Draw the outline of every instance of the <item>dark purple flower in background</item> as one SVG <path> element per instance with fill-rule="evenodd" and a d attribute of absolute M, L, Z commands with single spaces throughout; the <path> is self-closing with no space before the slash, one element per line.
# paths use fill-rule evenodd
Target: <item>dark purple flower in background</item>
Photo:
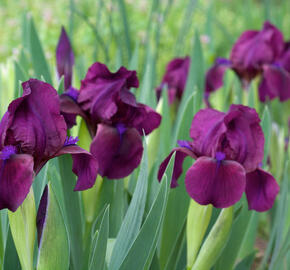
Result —
<path fill-rule="evenodd" d="M 163 77 L 161 84 L 156 89 L 156 93 L 158 101 L 160 99 L 162 90 L 164 86 L 167 86 L 169 104 L 173 104 L 176 100 L 180 100 L 185 89 L 188 74 L 190 65 L 190 57 L 186 56 L 188 57 L 180 58 L 176 58 L 170 61 L 167 66 L 165 75 Z"/>
<path fill-rule="evenodd" d="M 75 144 L 76 140 L 73 138 L 67 138 L 67 128 L 63 117 L 60 113 L 60 109 L 59 98 L 56 91 L 51 85 L 35 79 L 31 79 L 22 84 L 23 90 L 23 95 L 10 103 L 8 110 L 3 117 L 0 124 L 0 149 L 1 153 L 0 158 L 0 209 L 7 208 L 14 212 L 26 197 L 30 189 L 34 175 L 38 173 L 48 160 L 64 154 L 71 154 L 73 161 L 73 172 L 79 177 L 74 190 L 84 190 L 93 186 L 97 175 L 97 163 L 91 154 L 86 151 Z"/>
<path fill-rule="evenodd" d="M 246 31 L 241 35 L 234 45 L 231 52 L 229 60 L 225 59 L 218 59 L 213 67 L 209 69 L 206 75 L 205 90 L 205 98 L 207 99 L 210 94 L 220 88 L 223 84 L 224 71 L 229 68 L 235 71 L 239 78 L 244 88 L 247 88 L 252 79 L 261 74 L 261 81 L 259 87 L 259 96 L 261 101 L 264 102 L 268 99 L 279 97 L 280 101 L 284 101 L 290 98 L 289 73 L 289 60 L 287 60 L 288 55 L 287 51 L 288 45 L 284 43 L 283 36 L 281 32 L 273 25 L 270 22 L 266 21 L 261 31 L 256 31 L 252 30 Z"/>
<path fill-rule="evenodd" d="M 85 120 L 93 141 L 90 147 L 91 152 L 97 160 L 99 165 L 99 172 L 101 176 L 105 176 L 111 179 L 118 179 L 128 176 L 139 164 L 141 160 L 143 151 L 142 138 L 144 130 L 145 135 L 149 134 L 160 125 L 161 116 L 148 106 L 137 102 L 135 96 L 130 92 L 130 88 L 139 86 L 139 82 L 135 71 L 131 71 L 121 67 L 117 72 L 113 73 L 103 64 L 96 62 L 89 69 L 84 80 L 82 80 L 80 90 L 78 93 L 77 102 L 70 97 L 61 96 L 61 107 L 62 113 L 74 114 L 82 116 Z"/>
<path fill-rule="evenodd" d="M 69 38 L 64 28 L 65 27 L 62 27 L 60 36 L 56 50 L 56 56 L 57 72 L 60 79 L 63 75 L 64 77 L 64 81 L 65 89 L 69 89 L 70 86 L 71 88 L 72 82 L 72 77 L 74 61 L 74 55 Z"/>
<path fill-rule="evenodd" d="M 260 122 L 259 116 L 254 109 L 241 105 L 232 105 L 227 113 L 220 112 L 212 109 L 205 109 L 198 112 L 194 117 L 190 131 L 190 136 L 194 142 L 179 141 L 180 148 L 175 149 L 176 155 L 171 186 L 173 187 L 177 186 L 177 180 L 182 173 L 182 164 L 185 157 L 190 156 L 197 160 L 186 173 L 185 182 L 186 189 L 188 193 L 194 200 L 203 205 L 212 204 L 216 207 L 221 208 L 225 208 L 230 206 L 239 201 L 244 191 L 245 192 L 249 203 L 249 209 L 253 209 L 257 211 L 264 211 L 269 210 L 272 206 L 279 190 L 279 186 L 273 177 L 267 172 L 259 168 L 264 155 L 264 137 Z M 160 181 L 173 152 L 162 162 L 159 171 L 158 178 Z"/>

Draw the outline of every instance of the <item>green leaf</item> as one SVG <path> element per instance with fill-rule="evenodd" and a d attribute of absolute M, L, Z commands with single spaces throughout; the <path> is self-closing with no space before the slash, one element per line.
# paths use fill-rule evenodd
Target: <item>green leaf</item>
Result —
<path fill-rule="evenodd" d="M 101 270 L 104 269 L 105 263 L 106 254 L 107 242 L 109 234 L 109 206 L 107 206 L 103 215 L 101 219 L 100 225 L 95 232 L 92 243 L 91 248 L 89 263 L 89 270 L 93 270 L 97 269 Z"/>
<path fill-rule="evenodd" d="M 15 61 L 14 63 L 15 77 L 14 95 L 16 97 L 18 97 L 19 87 L 19 82 L 22 81 L 22 82 L 27 80 L 28 78 L 28 76 L 19 64 Z"/>
<path fill-rule="evenodd" d="M 4 270 L 21 270 L 21 267 L 18 255 L 17 256 L 17 251 L 11 234 L 11 230 L 9 229 L 7 237 L 6 245 L 5 250 L 4 260 L 3 267 Z"/>
<path fill-rule="evenodd" d="M 72 172 L 72 158 L 68 155 L 64 155 L 59 157 L 58 157 L 60 173 L 61 177 L 61 183 L 63 188 L 63 192 L 65 208 L 65 218 L 69 237 L 71 257 L 72 261 L 72 265 L 73 269 L 77 270 L 82 268 L 83 255 L 82 248 L 82 218 L 80 206 L 80 202 L 79 193 L 73 191 L 74 186 L 76 181 L 75 176 Z"/>
<path fill-rule="evenodd" d="M 255 251 L 251 253 L 247 256 L 241 261 L 238 264 L 235 268 L 235 270 L 250 270 L 253 262 L 255 258 L 256 252 L 257 251 Z"/>
<path fill-rule="evenodd" d="M 35 74 L 40 80 L 42 75 L 47 83 L 53 84 L 52 83 L 52 81 L 48 65 L 46 61 L 44 53 L 37 33 L 34 24 L 33 20 L 31 18 L 30 25 L 30 53 L 33 67 Z"/>
<path fill-rule="evenodd" d="M 178 36 L 176 40 L 175 50 L 175 54 L 178 55 L 183 54 L 185 39 L 191 27 L 193 14 L 197 4 L 197 0 L 188 0 L 188 3 L 185 9 L 184 8 L 184 12 L 182 24 L 178 32 Z"/>
<path fill-rule="evenodd" d="M 128 251 L 132 245 L 140 229 L 141 224 L 144 212 L 146 200 L 148 179 L 148 173 L 147 169 L 148 165 L 147 154 L 147 147 L 145 142 L 144 147 L 144 152 L 141 164 L 138 178 L 136 187 L 129 207 L 118 234 L 116 240 L 112 254 L 111 260 L 109 266 L 109 270 L 117 270 L 120 266 L 126 255 Z"/>
<path fill-rule="evenodd" d="M 32 188 L 24 201 L 14 213 L 9 211 L 8 214 L 11 232 L 15 245 L 18 254 L 22 269 L 25 270 L 33 270 L 33 259 L 34 247 L 36 231 L 36 214 L 35 203 L 34 198 L 33 191 Z"/>
<path fill-rule="evenodd" d="M 130 249 L 119 269 L 122 270 L 132 269 L 136 270 L 140 269 L 140 270 L 144 269 L 145 265 L 152 260 L 149 255 L 151 254 L 153 255 L 156 247 L 158 238 L 166 207 L 166 203 L 167 199 L 168 191 L 167 177 L 165 175 L 162 180 L 160 189 L 152 206 L 136 239 Z"/>
<path fill-rule="evenodd" d="M 266 106 L 263 113 L 261 125 L 264 133 L 265 139 L 264 154 L 263 165 L 265 166 L 267 162 L 268 155 L 270 147 L 271 139 L 271 116 L 268 107 Z"/>
<path fill-rule="evenodd" d="M 47 200 L 45 216 L 45 220 L 43 226 L 39 247 L 37 265 L 37 270 L 48 270 L 52 269 L 57 270 L 64 270 L 69 269 L 69 244 L 67 232 L 63 217 L 57 200 L 53 190 L 50 183 L 48 183 L 47 190 Z"/>
<path fill-rule="evenodd" d="M 127 16 L 126 7 L 124 1 L 125 0 L 117 0 L 119 8 L 121 19 L 123 25 L 125 42 L 124 43 L 126 47 L 127 51 L 128 59 L 132 58 L 131 57 L 131 39 L 129 26 Z"/>
<path fill-rule="evenodd" d="M 218 218 L 207 237 L 201 248 L 197 258 L 191 270 L 205 270 L 210 269 L 218 258 L 222 251 L 229 237 L 233 219 L 233 206 L 228 208 L 224 208 L 221 212 Z M 226 269 L 232 269 L 230 268 L 223 268 Z"/>
<path fill-rule="evenodd" d="M 7 240 L 8 234 L 9 225 L 8 222 L 7 210 L 4 210 L 0 211 L 0 268 L 1 270 L 3 269 L 5 252 L 5 248 Z"/>

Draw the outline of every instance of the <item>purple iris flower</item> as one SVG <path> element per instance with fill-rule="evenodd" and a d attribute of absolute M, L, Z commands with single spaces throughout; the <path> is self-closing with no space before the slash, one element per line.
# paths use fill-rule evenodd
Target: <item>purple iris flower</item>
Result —
<path fill-rule="evenodd" d="M 60 109 L 59 98 L 55 89 L 50 85 L 36 79 L 30 79 L 22 84 L 23 90 L 23 95 L 10 103 L 8 110 L 3 117 L 0 124 L 0 209 L 7 208 L 12 211 L 16 210 L 26 197 L 30 189 L 34 176 L 38 174 L 47 161 L 55 157 L 65 154 L 71 154 L 73 161 L 73 172 L 79 177 L 74 190 L 84 190 L 93 186 L 97 175 L 97 162 L 90 153 L 74 144 L 78 141 L 74 138 L 67 138 L 67 128 L 63 117 L 60 113 Z"/>
<path fill-rule="evenodd" d="M 267 99 L 272 99 L 278 96 L 281 101 L 284 101 L 290 98 L 289 71 L 289 62 L 285 59 L 289 58 L 287 45 L 284 42 L 282 33 L 273 25 L 270 22 L 266 21 L 261 31 L 256 31 L 252 30 L 246 31 L 241 35 L 234 45 L 231 52 L 229 60 L 225 59 L 217 59 L 215 65 L 209 69 L 206 75 L 205 90 L 206 100 L 210 94 L 220 88 L 223 84 L 223 79 L 226 69 L 230 68 L 238 75 L 244 88 L 247 88 L 252 79 L 261 74 L 261 82 L 259 88 L 259 96 L 261 101 L 263 102 Z"/>
<path fill-rule="evenodd" d="M 69 89 L 70 86 L 71 88 L 72 82 L 72 77 L 74 61 L 74 55 L 69 38 L 64 28 L 62 26 L 61 33 L 58 44 L 56 50 L 56 59 L 57 69 L 58 75 L 59 77 L 64 76 L 64 81 L 65 89 Z"/>
<path fill-rule="evenodd" d="M 82 80 L 80 89 L 76 102 L 72 98 L 61 96 L 61 107 L 62 113 L 71 113 L 82 116 L 86 123 L 93 140 L 90 147 L 90 151 L 98 161 L 100 175 L 108 177 L 110 179 L 118 179 L 128 176 L 139 164 L 141 160 L 143 151 L 142 141 L 143 131 L 147 135 L 160 125 L 161 116 L 148 106 L 137 102 L 135 96 L 130 91 L 130 87 L 138 87 L 139 83 L 136 72 L 128 70 L 122 66 L 117 72 L 113 73 L 103 64 L 96 62 L 89 69 L 84 80 Z"/>
<path fill-rule="evenodd" d="M 78 90 L 72 87 L 72 79 L 74 60 L 74 55 L 70 41 L 68 36 L 63 26 L 56 50 L 56 58 L 57 70 L 59 78 L 64 77 L 64 86 L 65 90 L 61 97 L 61 103 L 63 107 L 67 103 L 71 103 L 70 99 L 75 102 L 77 102 L 78 94 Z M 67 124 L 68 129 L 72 128 L 76 123 L 76 114 L 72 113 L 67 113 L 61 112 Z"/>
<path fill-rule="evenodd" d="M 188 57 L 180 58 L 176 58 L 170 61 L 167 66 L 166 68 L 166 72 L 159 87 L 156 88 L 156 93 L 158 101 L 159 100 L 161 96 L 162 88 L 166 85 L 167 85 L 168 91 L 168 96 L 169 104 L 171 104 L 175 102 L 175 100 L 180 100 L 185 89 L 188 74 L 190 65 L 190 57 L 186 56 Z"/>
<path fill-rule="evenodd" d="M 171 182 L 171 187 L 177 187 L 177 180 L 182 173 L 182 164 L 185 157 L 190 156 L 196 160 L 186 173 L 185 182 L 186 189 L 189 195 L 197 202 L 202 205 L 212 204 L 218 208 L 225 208 L 234 204 L 239 201 L 244 191 L 248 199 L 249 208 L 258 211 L 265 211 L 271 208 L 279 191 L 279 187 L 273 176 L 260 168 L 264 152 L 264 137 L 260 122 L 259 116 L 254 109 L 241 105 L 231 105 L 230 110 L 226 113 L 221 112 L 211 109 L 204 109 L 198 112 L 193 119 L 190 131 L 190 137 L 194 140 L 190 142 L 179 141 L 180 147 L 174 149 L 160 166 L 158 177 L 160 181 L 172 154 L 176 152 L 173 174 Z"/>

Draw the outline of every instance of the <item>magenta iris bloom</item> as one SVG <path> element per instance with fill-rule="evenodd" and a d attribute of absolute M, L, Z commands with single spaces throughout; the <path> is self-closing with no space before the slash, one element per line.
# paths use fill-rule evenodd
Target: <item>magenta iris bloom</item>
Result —
<path fill-rule="evenodd" d="M 289 49 L 289 43 L 285 43 L 281 32 L 273 25 L 269 22 L 265 22 L 262 30 L 260 31 L 249 30 L 244 32 L 235 43 L 232 49 L 229 60 L 225 59 L 217 59 L 215 65 L 209 69 L 206 75 L 205 92 L 206 99 L 212 91 L 213 92 L 220 88 L 223 84 L 223 80 L 224 72 L 229 68 L 235 71 L 241 81 L 244 88 L 247 88 L 252 79 L 261 74 L 261 81 L 259 87 L 259 97 L 262 102 L 264 102 L 269 99 L 279 97 L 280 101 L 285 101 L 290 98 L 290 86 Z"/>
<path fill-rule="evenodd" d="M 73 172 L 79 177 L 74 190 L 84 190 L 93 186 L 97 175 L 97 162 L 90 153 L 76 145 L 76 139 L 72 138 L 67 138 L 67 128 L 63 117 L 60 113 L 60 109 L 59 98 L 55 89 L 50 85 L 36 79 L 32 79 L 22 84 L 23 90 L 23 95 L 10 103 L 8 110 L 3 117 L 0 124 L 0 209 L 7 208 L 14 212 L 24 200 L 29 192 L 34 177 L 49 160 L 55 157 L 65 154 L 71 154 L 73 161 Z"/>
<path fill-rule="evenodd" d="M 185 89 L 188 74 L 190 65 L 190 57 L 186 56 L 188 57 L 180 58 L 176 58 L 170 61 L 167 66 L 166 68 L 166 72 L 159 87 L 156 88 L 156 93 L 158 101 L 160 99 L 162 90 L 165 85 L 167 86 L 168 94 L 168 98 L 169 104 L 173 104 L 176 100 L 180 100 Z"/>
<path fill-rule="evenodd" d="M 110 179 L 118 179 L 128 176 L 139 164 L 141 160 L 143 151 L 142 140 L 143 131 L 147 135 L 160 125 L 161 116 L 148 106 L 137 102 L 135 97 L 130 91 L 131 87 L 138 88 L 139 82 L 135 71 L 130 71 L 123 67 L 113 74 L 105 65 L 97 62 L 90 67 L 84 80 L 82 80 L 80 90 L 77 94 L 77 99 L 70 96 L 61 96 L 61 109 L 64 114 L 73 114 L 82 116 L 86 123 L 93 140 L 90 147 L 90 151 L 98 161 L 100 175 L 108 177 Z"/>
<path fill-rule="evenodd" d="M 225 208 L 234 204 L 240 200 L 244 191 L 248 199 L 249 208 L 258 211 L 265 211 L 271 208 L 279 191 L 279 187 L 273 176 L 259 167 L 262 161 L 264 153 L 264 137 L 260 122 L 259 116 L 254 109 L 241 105 L 231 105 L 230 110 L 226 113 L 221 112 L 211 109 L 204 109 L 198 112 L 193 119 L 190 131 L 190 136 L 193 140 L 192 142 L 184 141 L 178 141 L 180 147 L 173 150 L 160 166 L 158 178 L 160 180 L 173 153 L 176 152 L 173 175 L 172 178 L 171 187 L 177 187 L 177 180 L 180 176 L 182 172 L 182 164 L 185 157 L 190 156 L 196 160 L 186 173 L 185 182 L 186 189 L 189 195 L 197 202 L 202 205 L 211 204 L 218 208 Z"/>

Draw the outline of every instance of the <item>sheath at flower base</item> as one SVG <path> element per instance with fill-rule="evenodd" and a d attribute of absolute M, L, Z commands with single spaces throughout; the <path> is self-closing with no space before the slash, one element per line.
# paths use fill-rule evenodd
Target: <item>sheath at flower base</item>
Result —
<path fill-rule="evenodd" d="M 97 162 L 90 153 L 84 150 L 75 144 L 77 140 L 73 138 L 66 138 L 67 131 L 66 124 L 63 117 L 60 113 L 60 109 L 59 98 L 55 89 L 50 85 L 36 79 L 30 79 L 22 84 L 23 90 L 23 95 L 10 103 L 8 110 L 3 117 L 0 124 L 0 209 L 7 208 L 14 212 L 22 203 L 28 194 L 34 178 L 49 159 L 65 154 L 71 154 L 73 161 L 73 172 L 79 177 L 74 190 L 84 190 L 92 187 L 95 181 L 97 173 Z"/>
<path fill-rule="evenodd" d="M 229 68 L 235 71 L 239 78 L 244 88 L 247 88 L 249 84 L 256 76 L 261 75 L 261 81 L 259 87 L 259 96 L 261 101 L 264 102 L 268 99 L 279 97 L 280 101 L 284 101 L 290 98 L 289 72 L 283 60 L 286 56 L 287 47 L 287 43 L 284 42 L 282 33 L 273 25 L 270 22 L 266 21 L 261 31 L 252 31 L 254 30 L 245 31 L 239 38 L 233 46 L 229 60 L 220 58 L 217 59 L 215 65 L 209 69 L 206 75 L 205 99 L 207 100 L 210 94 L 220 88 L 223 84 L 223 79 L 225 71 Z"/>
<path fill-rule="evenodd" d="M 202 205 L 211 204 L 218 208 L 225 208 L 234 204 L 240 200 L 244 191 L 247 197 L 249 208 L 258 211 L 267 211 L 272 207 L 275 199 L 279 191 L 279 187 L 273 176 L 259 167 L 263 158 L 264 150 L 264 136 L 260 124 L 260 120 L 258 115 L 254 109 L 241 105 L 232 105 L 227 113 L 220 112 L 212 109 L 204 109 L 198 112 L 193 119 L 190 131 L 190 136 L 193 140 L 192 142 L 182 141 L 178 142 L 180 147 L 173 150 L 160 166 L 158 177 L 160 181 L 172 154 L 176 150 L 176 155 L 172 180 L 171 187 L 177 186 L 177 180 L 182 173 L 182 164 L 185 157 L 190 156 L 196 160 L 186 173 L 185 182 L 186 189 L 191 198 Z"/>
<path fill-rule="evenodd" d="M 166 68 L 166 72 L 159 87 L 156 88 L 156 93 L 158 101 L 160 99 L 162 90 L 165 85 L 167 86 L 168 96 L 168 100 L 170 105 L 174 103 L 176 100 L 180 100 L 185 89 L 188 74 L 190 65 L 190 57 L 186 56 L 188 57 L 180 58 L 176 58 L 170 61 L 167 66 Z"/>
<path fill-rule="evenodd" d="M 147 135 L 160 125 L 161 116 L 148 106 L 137 102 L 135 97 L 130 91 L 131 87 L 138 88 L 139 82 L 135 71 L 131 71 L 121 67 L 117 72 L 113 73 L 103 64 L 96 62 L 89 69 L 84 80 L 82 80 L 80 89 L 78 96 L 77 101 L 67 98 L 61 97 L 61 109 L 63 113 L 74 113 L 83 117 L 93 140 L 90 147 L 90 151 L 98 161 L 100 175 L 112 179 L 118 179 L 128 176 L 140 163 L 142 157 L 143 149 L 142 140 L 143 132 Z"/>

